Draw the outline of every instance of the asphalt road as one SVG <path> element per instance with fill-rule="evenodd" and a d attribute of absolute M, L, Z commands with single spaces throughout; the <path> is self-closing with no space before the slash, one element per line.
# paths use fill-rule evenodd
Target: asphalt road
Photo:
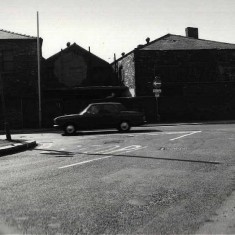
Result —
<path fill-rule="evenodd" d="M 168 234 L 197 233 L 202 226 L 209 222 L 223 202 L 227 199 L 235 188 L 234 179 L 235 125 L 195 125 L 180 125 L 150 126 L 132 129 L 131 133 L 123 134 L 113 131 L 82 132 L 74 136 L 64 136 L 59 133 L 41 133 L 12 135 L 16 139 L 34 139 L 39 144 L 36 149 L 0 158 L 0 188 L 1 192 L 0 209 L 0 221 L 12 231 L 28 234 L 115 234 Z"/>

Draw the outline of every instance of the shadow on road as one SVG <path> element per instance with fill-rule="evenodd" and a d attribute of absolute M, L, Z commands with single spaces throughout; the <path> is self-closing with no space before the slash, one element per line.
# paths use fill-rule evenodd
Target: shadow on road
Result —
<path fill-rule="evenodd" d="M 52 155 L 56 157 L 73 157 L 74 155 L 74 153 L 72 152 L 66 151 L 50 150 L 40 149 L 38 148 L 33 150 L 36 150 L 43 151 L 39 153 L 41 154 L 48 155 Z"/>
<path fill-rule="evenodd" d="M 216 164 L 221 164 L 220 162 L 212 161 L 195 160 L 189 159 L 184 159 L 166 158 L 155 157 L 145 156 L 132 155 L 114 154 L 97 153 L 79 152 L 75 152 L 61 151 L 53 150 L 35 149 L 40 151 L 42 150 L 41 154 L 52 155 L 56 157 L 72 157 L 76 154 L 81 154 L 95 156 L 111 156 L 115 157 L 134 158 L 139 158 L 144 159 L 159 160 L 170 161 L 187 162 L 196 163 L 211 164 L 218 165 Z"/>
<path fill-rule="evenodd" d="M 128 134 L 132 135 L 131 134 L 145 133 L 162 132 L 161 130 L 152 129 L 148 129 L 146 130 L 131 130 L 128 132 L 120 132 L 113 130 L 104 130 L 100 131 L 102 130 L 95 131 L 97 130 L 91 131 L 79 131 L 76 133 L 72 135 L 61 134 L 63 135 L 61 136 L 81 136 L 98 135 L 104 135 L 121 134 L 119 135 L 124 134 Z"/>

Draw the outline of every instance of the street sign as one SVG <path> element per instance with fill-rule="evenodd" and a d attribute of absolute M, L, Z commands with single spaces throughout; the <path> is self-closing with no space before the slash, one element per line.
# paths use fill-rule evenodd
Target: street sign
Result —
<path fill-rule="evenodd" d="M 161 96 L 160 95 L 159 93 L 155 93 L 155 96 L 156 98 Z"/>
<path fill-rule="evenodd" d="M 161 93 L 163 91 L 160 89 L 153 89 L 153 92 L 156 93 Z"/>
<path fill-rule="evenodd" d="M 160 77 L 156 76 L 153 81 L 153 88 L 157 89 L 161 88 L 161 82 Z"/>

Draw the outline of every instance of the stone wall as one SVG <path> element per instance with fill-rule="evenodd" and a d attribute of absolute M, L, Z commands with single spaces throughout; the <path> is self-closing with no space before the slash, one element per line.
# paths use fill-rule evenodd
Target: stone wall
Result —
<path fill-rule="evenodd" d="M 128 55 L 127 55 L 120 60 L 119 59 L 116 63 L 116 73 L 119 80 L 121 84 L 127 86 L 134 97 L 135 95 L 135 67 L 134 56 L 134 52 L 133 52 Z M 115 68 L 115 63 L 114 66 Z"/>

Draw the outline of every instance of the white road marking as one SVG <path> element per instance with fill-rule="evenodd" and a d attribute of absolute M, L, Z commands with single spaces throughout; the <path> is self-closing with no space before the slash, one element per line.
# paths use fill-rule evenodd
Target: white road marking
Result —
<path fill-rule="evenodd" d="M 125 153 L 135 151 L 146 147 L 148 146 L 143 147 L 139 145 L 133 145 L 129 146 L 119 149 L 114 150 L 104 154 L 115 153 L 124 151 Z"/>
<path fill-rule="evenodd" d="M 105 154 L 110 154 L 116 152 L 114 153 L 118 152 L 121 153 L 119 152 L 123 152 L 125 153 L 134 151 L 145 148 L 148 146 L 141 147 L 143 146 L 137 145 L 130 145 L 132 146 L 128 146 L 120 149 L 114 149 L 108 152 L 102 153 Z M 101 160 L 109 158 L 114 157 L 114 155 L 108 155 L 110 156 L 106 156 L 85 161 L 72 164 L 60 167 L 58 168 L 61 169 L 62 169 L 70 167 L 84 164 L 89 163 L 95 161 Z M 98 153 L 100 152 L 96 152 L 94 154 Z M 116 145 L 115 148 L 117 147 Z M 118 147 L 120 147 L 119 145 Z"/>
<path fill-rule="evenodd" d="M 62 169 L 74 166 L 79 165 L 80 165 L 91 162 L 100 160 L 113 157 L 114 156 L 105 156 L 107 157 L 98 158 L 85 161 L 77 163 L 75 163 L 73 164 L 60 167 L 58 168 L 61 169 Z"/>
<path fill-rule="evenodd" d="M 121 147 L 118 145 L 113 145 L 109 146 L 111 145 L 106 146 L 100 145 L 92 145 L 89 147 L 84 147 L 79 149 L 79 152 L 88 153 L 92 151 L 92 152 L 96 151 L 96 153 L 102 153 L 107 151 L 111 151 L 112 150 Z"/>
<path fill-rule="evenodd" d="M 193 131 L 193 132 L 180 136 L 169 140 L 171 141 L 176 140 L 181 138 L 185 138 L 184 137 L 198 133 L 202 132 L 200 131 Z"/>
<path fill-rule="evenodd" d="M 182 134 L 186 133 L 184 134 L 190 133 L 190 136 L 192 132 L 196 132 L 194 131 L 180 131 L 168 132 L 170 131 L 166 132 L 161 132 L 157 131 L 159 132 L 154 132 L 138 133 L 125 133 L 127 134 L 123 133 L 119 133 L 111 134 L 111 136 L 124 136 L 131 137 L 145 135 L 155 136 L 158 135 L 162 135 L 167 134 L 165 135 L 178 134 Z M 100 137 L 107 137 L 108 134 L 104 135 L 105 134 L 98 134 L 95 136 Z"/>
<path fill-rule="evenodd" d="M 102 150 L 102 148 L 98 150 L 100 151 L 95 152 L 99 154 L 99 153 L 102 154 L 100 153 L 104 154 L 107 154 L 112 153 L 116 151 L 117 151 L 117 150 L 120 146 L 121 145 L 117 145 L 115 146 L 106 148 Z"/>

